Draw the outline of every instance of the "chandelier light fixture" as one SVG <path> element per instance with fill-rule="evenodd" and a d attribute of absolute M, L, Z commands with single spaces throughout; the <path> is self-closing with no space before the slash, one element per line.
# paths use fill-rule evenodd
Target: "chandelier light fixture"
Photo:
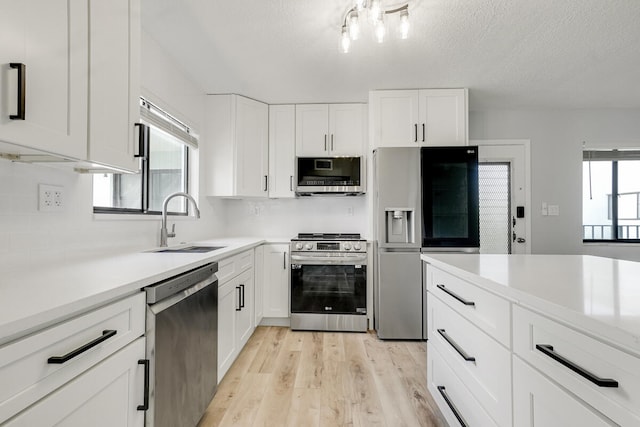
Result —
<path fill-rule="evenodd" d="M 377 42 L 381 44 L 384 40 L 387 32 L 387 16 L 398 14 L 399 18 L 398 32 L 401 39 L 407 39 L 409 30 L 409 22 L 408 3 L 403 4 L 387 9 L 383 7 L 381 0 L 355 0 L 354 6 L 346 12 L 343 22 L 341 36 L 341 48 L 344 53 L 348 53 L 352 42 L 358 40 L 360 36 L 361 23 L 369 21 L 373 28 L 373 34 Z"/>

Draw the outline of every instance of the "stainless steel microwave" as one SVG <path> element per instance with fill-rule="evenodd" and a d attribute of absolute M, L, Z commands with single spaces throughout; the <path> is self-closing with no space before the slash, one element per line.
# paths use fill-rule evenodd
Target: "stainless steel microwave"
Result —
<path fill-rule="evenodd" d="M 300 196 L 327 195 L 355 195 L 364 194 L 365 190 L 364 181 L 364 161 L 363 157 L 297 157 L 296 162 L 296 194 Z"/>

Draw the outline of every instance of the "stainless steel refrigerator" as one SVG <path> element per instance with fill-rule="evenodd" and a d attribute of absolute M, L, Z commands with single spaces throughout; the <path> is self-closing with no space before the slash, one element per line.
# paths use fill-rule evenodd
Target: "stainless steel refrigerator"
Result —
<path fill-rule="evenodd" d="M 432 251 L 477 252 L 479 245 L 477 159 L 477 147 L 439 147 L 435 148 L 403 147 L 385 147 L 374 150 L 374 220 L 377 245 L 376 250 L 377 265 L 374 283 L 374 326 L 380 339 L 427 339 L 426 297 L 420 253 Z"/>

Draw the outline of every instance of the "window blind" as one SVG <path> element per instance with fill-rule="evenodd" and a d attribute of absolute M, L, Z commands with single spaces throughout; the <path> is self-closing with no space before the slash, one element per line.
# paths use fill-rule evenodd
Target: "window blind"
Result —
<path fill-rule="evenodd" d="M 142 119 L 173 136 L 193 148 L 198 148 L 198 139 L 191 128 L 162 109 L 141 96 L 140 101 L 140 111 Z"/>

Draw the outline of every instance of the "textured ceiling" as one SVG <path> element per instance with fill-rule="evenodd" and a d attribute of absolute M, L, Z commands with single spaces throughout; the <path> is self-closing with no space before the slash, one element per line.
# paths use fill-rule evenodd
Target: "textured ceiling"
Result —
<path fill-rule="evenodd" d="M 402 41 L 391 35 L 384 44 L 376 44 L 370 32 L 364 32 L 347 55 L 339 50 L 339 39 L 343 16 L 352 3 L 347 0 L 142 0 L 144 28 L 207 93 L 238 93 L 270 103 L 335 102 L 366 101 L 368 90 L 375 89 L 469 87 L 471 109 L 502 108 L 640 108 L 640 0 L 410 0 L 410 38 Z M 398 0 L 383 0 L 388 6 Z"/>

